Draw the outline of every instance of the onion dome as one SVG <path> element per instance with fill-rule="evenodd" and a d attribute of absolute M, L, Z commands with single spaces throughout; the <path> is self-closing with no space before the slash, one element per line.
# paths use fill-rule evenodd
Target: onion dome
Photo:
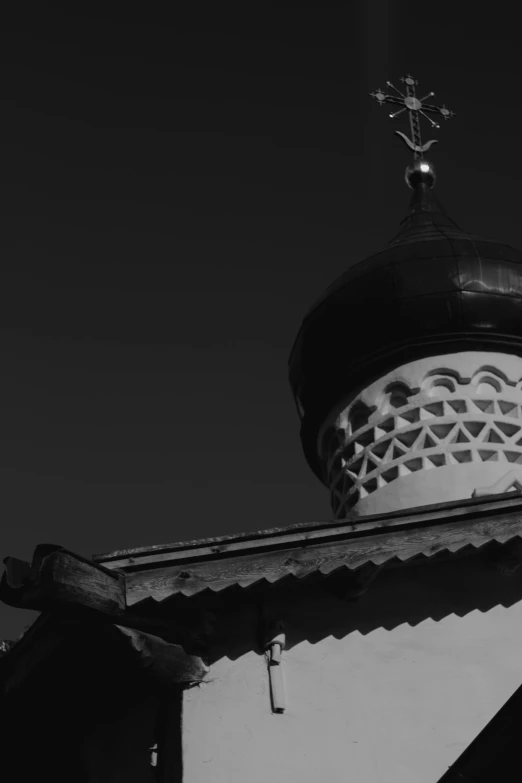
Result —
<path fill-rule="evenodd" d="M 400 365 L 424 357 L 468 351 L 486 351 L 522 355 L 522 253 L 506 244 L 485 239 L 465 232 L 449 217 L 433 195 L 434 172 L 431 166 L 421 158 L 407 172 L 407 180 L 413 191 L 409 212 L 396 235 L 383 250 L 352 266 L 329 287 L 305 317 L 292 350 L 289 363 L 290 382 L 302 420 L 301 435 L 306 458 L 314 472 L 326 483 L 323 466 L 318 455 L 318 435 L 330 412 L 351 394 Z"/>

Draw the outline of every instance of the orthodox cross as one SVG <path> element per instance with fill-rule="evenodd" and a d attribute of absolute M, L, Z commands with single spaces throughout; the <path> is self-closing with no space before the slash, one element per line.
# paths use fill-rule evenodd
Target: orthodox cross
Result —
<path fill-rule="evenodd" d="M 419 113 L 430 122 L 432 127 L 439 128 L 439 124 L 432 119 L 429 114 L 441 115 L 446 120 L 454 116 L 453 112 L 444 105 L 439 106 L 423 102 L 435 95 L 432 91 L 421 99 L 416 98 L 416 87 L 418 83 L 410 74 L 405 77 L 401 77 L 401 81 L 405 84 L 406 93 L 405 95 L 389 81 L 386 82 L 387 86 L 393 89 L 397 95 L 386 94 L 380 88 L 370 95 L 382 105 L 386 103 L 399 105 L 403 107 L 389 115 L 392 119 L 408 110 L 409 116 L 411 138 L 399 131 L 395 131 L 414 153 L 414 160 L 423 157 L 423 153 L 429 149 L 438 140 L 432 139 L 423 144 L 421 138 Z"/>

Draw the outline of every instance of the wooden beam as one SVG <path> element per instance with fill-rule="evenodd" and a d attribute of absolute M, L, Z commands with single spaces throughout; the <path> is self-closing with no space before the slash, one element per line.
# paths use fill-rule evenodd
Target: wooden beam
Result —
<path fill-rule="evenodd" d="M 125 579 L 122 573 L 103 567 L 57 546 L 40 545 L 36 548 L 31 565 L 15 558 L 5 558 L 6 569 L 0 581 L 0 598 L 3 602 L 16 607 L 40 610 L 47 609 L 53 604 L 64 604 L 77 603 L 95 610 L 112 614 L 125 612 Z"/>
<path fill-rule="evenodd" d="M 126 574 L 127 603 L 129 607 L 149 598 L 163 600 L 176 593 L 191 596 L 206 589 L 219 591 L 234 585 L 248 587 L 263 579 L 271 583 L 289 575 L 302 578 L 317 572 L 327 575 L 344 566 L 353 571 L 369 564 L 379 567 L 393 560 L 403 562 L 420 555 L 427 557 L 444 552 L 453 553 L 469 545 L 477 548 L 491 541 L 502 543 L 522 534 L 522 513 L 499 514 L 485 518 L 465 519 L 460 522 L 438 519 L 437 524 L 386 531 L 376 530 L 367 535 L 348 536 L 335 540 L 301 542 L 301 546 L 292 548 L 244 552 L 237 556 L 198 560 L 180 565 L 174 563 Z"/>
<path fill-rule="evenodd" d="M 120 625 L 112 626 L 128 639 L 142 667 L 146 669 L 159 681 L 167 685 L 174 683 L 190 684 L 200 682 L 209 671 L 209 667 L 205 665 L 200 657 L 187 654 L 183 648 L 179 645 L 169 643 L 157 636 Z"/>
<path fill-rule="evenodd" d="M 354 517 L 328 523 L 298 525 L 235 536 L 228 536 L 163 546 L 124 550 L 104 556 L 96 555 L 93 560 L 109 569 L 116 568 L 126 573 L 170 563 L 194 562 L 200 560 L 220 559 L 224 556 L 240 555 L 269 549 L 299 547 L 308 543 L 319 543 L 369 535 L 387 530 L 443 524 L 451 520 L 458 524 L 486 517 L 490 518 L 507 514 L 516 514 L 522 518 L 522 497 L 518 494 L 508 493 L 502 498 L 496 495 L 494 500 L 477 499 L 427 506 L 409 510 L 365 517 Z"/>
<path fill-rule="evenodd" d="M 491 541 L 502 543 L 522 535 L 522 497 L 509 496 L 501 500 L 449 504 L 375 517 L 357 525 L 350 521 L 319 528 L 255 536 L 246 540 L 237 539 L 219 544 L 143 554 L 143 557 L 111 561 L 109 568 L 52 545 L 41 545 L 36 549 L 32 565 L 8 557 L 5 572 L 0 583 L 0 600 L 14 606 L 39 610 L 68 605 L 80 605 L 114 618 L 125 618 L 125 625 L 141 627 L 142 623 L 129 618 L 129 608 L 147 599 L 161 601 L 174 595 L 192 596 L 206 589 L 217 592 L 231 586 L 248 587 L 262 580 L 275 582 L 286 576 L 303 578 L 315 573 L 326 576 L 342 568 L 356 573 L 363 567 L 380 567 L 394 560 L 400 564 L 414 557 L 456 552 L 467 546 L 479 547 Z"/>

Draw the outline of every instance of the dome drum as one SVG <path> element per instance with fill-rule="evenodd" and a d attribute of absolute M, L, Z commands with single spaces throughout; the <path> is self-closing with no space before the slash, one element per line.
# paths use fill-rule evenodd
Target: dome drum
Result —
<path fill-rule="evenodd" d="M 302 438 L 307 460 L 321 480 L 327 481 L 317 453 L 318 434 L 331 410 L 351 393 L 394 368 L 423 357 L 458 353 L 467 350 L 522 354 L 522 253 L 507 245 L 464 233 L 445 213 L 429 192 L 419 186 L 413 197 L 410 212 L 399 233 L 385 249 L 349 269 L 329 288 L 304 319 L 290 358 L 290 379 L 302 418 Z"/>
<path fill-rule="evenodd" d="M 411 362 L 383 376 L 333 410 L 320 431 L 317 449 L 330 490 L 334 516 L 341 518 L 351 511 L 362 515 L 470 497 L 509 475 L 522 488 L 522 358 L 508 354 L 471 352 L 430 357 Z"/>

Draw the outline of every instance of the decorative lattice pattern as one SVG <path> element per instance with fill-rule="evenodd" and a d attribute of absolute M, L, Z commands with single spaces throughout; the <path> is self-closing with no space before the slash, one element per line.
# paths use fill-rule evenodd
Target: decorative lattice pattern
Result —
<path fill-rule="evenodd" d="M 522 403 L 493 397 L 467 398 L 458 393 L 446 393 L 444 399 L 436 401 L 429 397 L 422 402 L 416 398 L 395 400 L 398 407 L 384 415 L 378 412 L 366 418 L 355 415 L 345 428 L 338 428 L 328 433 L 326 469 L 332 493 L 333 509 L 337 516 L 343 516 L 358 500 L 400 478 L 422 470 L 436 469 L 442 466 L 474 462 L 500 461 L 522 464 Z"/>

